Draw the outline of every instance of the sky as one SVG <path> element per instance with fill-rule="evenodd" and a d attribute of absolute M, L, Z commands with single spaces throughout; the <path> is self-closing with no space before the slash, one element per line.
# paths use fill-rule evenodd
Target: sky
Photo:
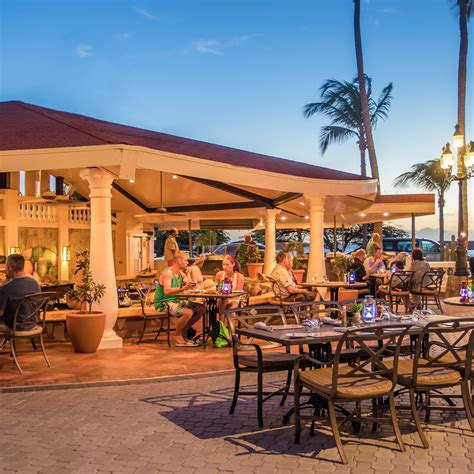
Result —
<path fill-rule="evenodd" d="M 303 118 L 303 105 L 319 100 L 319 88 L 329 78 L 350 82 L 356 75 L 352 0 L 161 0 L 147 1 L 125 0 L 0 0 L 0 100 L 17 100 L 121 123 L 355 173 L 359 172 L 359 154 L 355 141 L 333 145 L 322 156 L 318 146 L 319 129 L 329 121 L 323 117 Z M 374 133 L 383 193 L 401 193 L 393 188 L 393 179 L 415 163 L 440 157 L 443 144 L 450 140 L 456 123 L 459 28 L 453 0 L 361 0 L 361 22 L 365 72 L 372 78 L 375 97 L 388 83 L 393 82 L 393 99 L 388 118 L 379 123 Z M 466 105 L 466 137 L 474 141 L 473 23 L 468 26 L 471 42 L 468 61 L 468 95 Z M 454 232 L 457 226 L 457 187 L 455 183 L 448 194 L 445 214 L 447 234 Z M 425 229 L 438 227 L 437 215 L 418 218 L 417 227 L 423 229 L 427 237 L 436 234 Z M 474 228 L 473 190 L 469 189 L 471 235 Z M 403 192 L 420 192 L 415 188 L 407 187 Z M 408 229 L 409 221 L 396 221 Z"/>

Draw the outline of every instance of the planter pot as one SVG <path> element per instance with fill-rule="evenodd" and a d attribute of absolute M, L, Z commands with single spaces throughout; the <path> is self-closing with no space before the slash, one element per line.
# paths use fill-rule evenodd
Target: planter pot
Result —
<path fill-rule="evenodd" d="M 296 269 L 298 270 L 293 270 L 293 272 L 295 276 L 298 283 L 301 284 L 303 281 L 303 279 L 305 271 L 304 269 Z"/>
<path fill-rule="evenodd" d="M 263 272 L 263 268 L 264 264 L 262 263 L 248 263 L 247 266 L 247 271 L 249 278 L 257 278 L 258 273 L 259 273 Z"/>
<path fill-rule="evenodd" d="M 95 312 L 82 314 L 77 311 L 72 311 L 66 315 L 67 330 L 75 352 L 80 353 L 94 353 L 99 345 L 103 335 L 105 327 L 106 316 L 104 312 Z"/>

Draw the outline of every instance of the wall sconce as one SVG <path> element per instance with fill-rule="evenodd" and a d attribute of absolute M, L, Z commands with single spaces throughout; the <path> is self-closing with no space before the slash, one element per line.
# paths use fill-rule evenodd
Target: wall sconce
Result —
<path fill-rule="evenodd" d="M 61 256 L 61 260 L 64 261 L 70 261 L 71 257 L 70 246 L 62 246 Z"/>
<path fill-rule="evenodd" d="M 20 254 L 20 247 L 16 246 L 11 246 L 13 247 L 10 247 L 9 252 L 10 256 L 12 254 Z"/>

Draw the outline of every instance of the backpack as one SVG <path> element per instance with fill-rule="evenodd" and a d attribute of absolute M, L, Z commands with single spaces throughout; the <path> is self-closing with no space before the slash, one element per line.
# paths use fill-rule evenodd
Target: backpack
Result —
<path fill-rule="evenodd" d="M 216 321 L 213 325 L 211 331 L 211 338 L 214 344 L 214 347 L 218 348 L 229 347 L 231 344 L 231 340 L 230 333 L 226 325 L 221 321 Z"/>

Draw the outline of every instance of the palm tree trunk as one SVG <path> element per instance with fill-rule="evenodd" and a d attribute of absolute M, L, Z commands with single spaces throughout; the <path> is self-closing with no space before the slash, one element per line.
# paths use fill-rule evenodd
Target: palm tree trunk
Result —
<path fill-rule="evenodd" d="M 380 183 L 378 167 L 372 132 L 372 128 L 370 118 L 368 102 L 364 73 L 363 58 L 360 22 L 360 0 L 354 0 L 354 25 L 355 45 L 357 66 L 358 78 L 361 100 L 361 107 L 365 132 L 365 140 L 367 144 L 372 175 L 378 182 L 378 194 L 380 194 Z"/>
<path fill-rule="evenodd" d="M 360 162 L 361 176 L 365 177 L 367 176 L 366 163 L 366 156 L 365 158 L 366 152 L 366 146 L 365 141 L 363 135 L 364 133 L 362 129 L 360 132 L 359 148 L 360 154 Z"/>
<path fill-rule="evenodd" d="M 458 123 L 459 131 L 464 137 L 464 142 L 466 141 L 465 132 L 465 109 L 466 93 L 467 71 L 468 35 L 467 20 L 468 22 L 468 4 L 469 0 L 458 0 L 459 12 L 460 43 L 458 69 Z M 462 202 L 463 213 L 460 213 L 458 225 L 458 233 L 465 232 L 466 236 L 466 243 L 468 240 L 468 208 L 467 185 L 467 179 L 460 182 L 460 203 Z M 466 170 L 462 160 L 465 150 L 465 145 L 459 150 L 458 157 L 458 169 L 460 173 L 465 174 Z"/>
<path fill-rule="evenodd" d="M 443 255 L 444 249 L 444 207 L 445 203 L 444 196 L 444 191 L 440 191 L 438 200 L 439 214 L 439 241 L 441 252 L 441 260 L 443 260 L 444 259 Z"/>

